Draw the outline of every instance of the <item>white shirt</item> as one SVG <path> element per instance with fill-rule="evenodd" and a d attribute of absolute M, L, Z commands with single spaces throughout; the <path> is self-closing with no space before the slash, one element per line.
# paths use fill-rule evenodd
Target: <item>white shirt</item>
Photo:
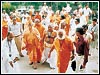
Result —
<path fill-rule="evenodd" d="M 92 32 L 96 33 L 98 32 L 98 25 L 92 26 L 94 25 L 89 25 L 88 28 L 88 32 L 92 33 L 90 32 L 94 31 Z"/>
<path fill-rule="evenodd" d="M 76 28 L 79 28 L 83 26 L 79 23 L 79 24 L 76 25 L 76 24 L 72 26 L 71 33 L 70 35 L 74 35 L 76 32 Z"/>
<path fill-rule="evenodd" d="M 34 13 L 35 9 L 29 9 L 30 12 L 31 10 L 33 15 Z"/>
<path fill-rule="evenodd" d="M 48 10 L 48 16 L 52 16 L 51 15 L 53 12 L 53 10 Z"/>
<path fill-rule="evenodd" d="M 7 13 L 3 14 L 5 13 L 2 13 L 2 17 L 6 17 L 7 21 L 10 22 L 10 18 L 8 14 Z"/>
<path fill-rule="evenodd" d="M 92 39 L 92 35 L 88 32 L 86 32 L 83 36 L 87 39 L 89 43 L 90 43 Z"/>
<path fill-rule="evenodd" d="M 19 55 L 15 42 L 13 38 L 11 42 L 6 41 L 8 40 L 7 39 L 6 37 L 2 42 L 2 52 L 1 50 L 2 54 L 3 55 L 1 55 L 3 59 L 4 60 L 8 59 L 6 60 L 11 61 L 15 59 L 15 57 L 19 57 Z M 11 54 L 11 57 L 8 55 Z M 11 47 L 11 51 L 9 51 L 10 49 Z M 9 43 L 9 44 L 8 45 L 8 43 Z M 10 47 L 10 48 L 9 49 L 9 47 Z"/>
<path fill-rule="evenodd" d="M 81 7 L 79 10 L 82 14 L 83 10 Z"/>
<path fill-rule="evenodd" d="M 48 27 L 50 23 L 50 19 L 51 18 L 47 17 L 45 19 L 40 22 L 46 27 L 44 28 L 48 28 Z"/>
<path fill-rule="evenodd" d="M 27 17 L 30 15 L 26 14 L 22 14 L 22 23 L 25 24 L 27 20 Z"/>
<path fill-rule="evenodd" d="M 66 12 L 70 12 L 72 8 L 69 6 L 68 6 L 65 8 Z"/>
<path fill-rule="evenodd" d="M 75 22 L 75 18 L 71 18 L 70 23 L 71 28 L 74 28 L 72 27 L 76 25 Z"/>
<path fill-rule="evenodd" d="M 85 16 L 89 16 L 89 13 L 92 13 L 92 10 L 89 8 L 86 9 L 85 7 L 83 10 Z"/>
<path fill-rule="evenodd" d="M 86 19 L 84 15 L 83 15 L 81 16 L 80 17 L 80 24 L 83 25 L 87 24 Z"/>
<path fill-rule="evenodd" d="M 88 27 L 88 32 L 90 33 L 94 32 L 94 37 L 97 41 L 98 37 L 98 24 L 94 25 L 96 26 L 90 25 Z"/>
<path fill-rule="evenodd" d="M 6 17 L 7 19 L 7 16 L 10 16 L 6 13 L 2 13 L 2 17 Z"/>
<path fill-rule="evenodd" d="M 8 31 L 12 31 L 15 37 L 16 36 L 23 34 L 22 33 L 22 27 L 21 23 L 17 22 L 16 25 L 12 25 L 14 24 L 12 22 L 10 26 L 9 24 Z"/>
<path fill-rule="evenodd" d="M 48 9 L 48 6 L 43 6 L 41 10 L 45 11 L 45 13 Z"/>
<path fill-rule="evenodd" d="M 80 17 L 80 11 L 77 11 L 77 9 L 72 13 L 76 14 L 77 17 Z"/>

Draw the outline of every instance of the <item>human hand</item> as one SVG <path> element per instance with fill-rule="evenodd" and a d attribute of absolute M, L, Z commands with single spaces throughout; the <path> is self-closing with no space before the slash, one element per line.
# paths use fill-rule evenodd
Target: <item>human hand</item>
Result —
<path fill-rule="evenodd" d="M 25 46 L 21 48 L 23 50 L 27 47 Z"/>
<path fill-rule="evenodd" d="M 16 58 L 13 60 L 14 63 L 20 59 L 18 57 L 14 57 Z"/>
<path fill-rule="evenodd" d="M 9 63 L 11 66 L 12 68 L 13 66 L 13 64 L 11 60 Z"/>
<path fill-rule="evenodd" d="M 50 58 L 51 54 L 50 52 L 48 55 L 48 58 Z"/>
<path fill-rule="evenodd" d="M 71 57 L 71 62 L 75 57 L 73 54 Z"/>

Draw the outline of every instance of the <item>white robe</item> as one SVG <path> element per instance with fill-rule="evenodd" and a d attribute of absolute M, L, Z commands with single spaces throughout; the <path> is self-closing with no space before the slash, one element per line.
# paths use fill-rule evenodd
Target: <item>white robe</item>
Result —
<path fill-rule="evenodd" d="M 13 38 L 10 45 L 11 45 L 11 55 L 13 56 L 9 57 L 9 47 L 8 42 L 6 37 L 2 42 L 2 49 L 1 54 L 2 60 L 1 65 L 2 63 L 2 73 L 13 73 L 17 71 L 15 71 L 16 65 L 14 65 L 18 63 L 17 62 L 13 63 L 13 68 L 10 66 L 9 61 L 12 61 L 16 58 L 14 57 L 19 57 L 19 55 L 15 42 Z"/>
<path fill-rule="evenodd" d="M 57 65 L 57 54 L 55 48 L 51 53 L 50 59 L 49 57 L 48 59 L 48 55 L 50 51 L 51 47 L 49 47 L 50 45 L 49 44 L 47 45 L 48 47 L 47 46 L 43 52 L 42 57 L 42 63 L 46 61 L 48 64 L 49 62 L 50 67 L 53 68 L 57 68 L 56 63 Z"/>

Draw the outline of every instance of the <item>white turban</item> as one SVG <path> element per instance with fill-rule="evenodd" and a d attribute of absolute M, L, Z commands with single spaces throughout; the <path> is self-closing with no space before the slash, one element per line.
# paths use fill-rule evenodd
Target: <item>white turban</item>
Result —
<path fill-rule="evenodd" d="M 66 33 L 63 29 L 59 29 L 59 30 L 57 34 L 57 38 L 61 40 L 65 39 L 66 35 Z M 61 39 L 58 34 L 59 34 L 60 31 L 61 33 L 62 31 L 63 35 Z"/>

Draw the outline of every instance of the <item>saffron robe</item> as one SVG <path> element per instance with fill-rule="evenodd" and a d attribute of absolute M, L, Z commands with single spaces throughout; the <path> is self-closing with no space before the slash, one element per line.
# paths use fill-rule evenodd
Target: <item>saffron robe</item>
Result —
<path fill-rule="evenodd" d="M 57 62 L 58 72 L 61 73 L 65 73 L 66 71 L 70 60 L 71 52 L 73 49 L 73 44 L 71 40 L 67 37 L 63 40 L 62 41 L 61 45 L 59 39 L 55 39 L 54 43 L 53 43 L 55 47 L 55 48 L 57 51 Z"/>

